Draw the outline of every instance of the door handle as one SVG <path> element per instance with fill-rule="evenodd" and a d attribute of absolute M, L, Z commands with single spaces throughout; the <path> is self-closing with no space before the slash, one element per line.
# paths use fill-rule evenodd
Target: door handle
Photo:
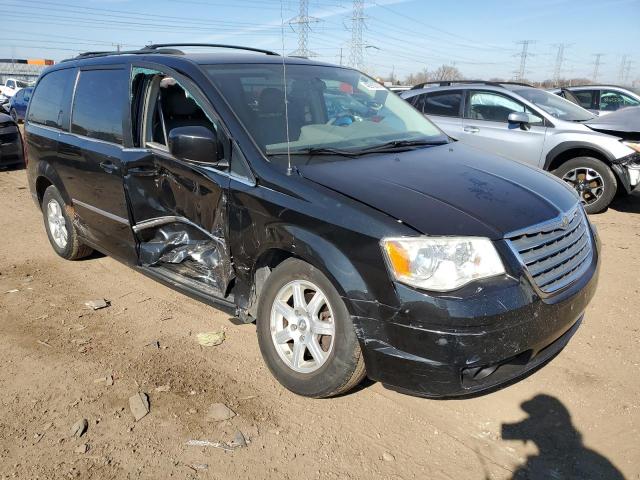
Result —
<path fill-rule="evenodd" d="M 112 173 L 117 170 L 117 166 L 112 162 L 108 160 L 107 160 L 105 161 L 104 161 L 99 164 L 100 168 L 106 172 L 107 173 Z"/>
<path fill-rule="evenodd" d="M 472 126 L 466 126 L 468 127 L 464 127 L 464 131 L 468 133 L 475 133 L 479 132 L 480 129 L 478 127 Z"/>

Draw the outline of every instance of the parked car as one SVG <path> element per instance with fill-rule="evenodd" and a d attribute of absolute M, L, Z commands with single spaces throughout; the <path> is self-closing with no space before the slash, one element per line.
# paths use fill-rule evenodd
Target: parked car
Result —
<path fill-rule="evenodd" d="M 16 122 L 8 115 L 0 113 L 0 168 L 4 168 L 24 164 L 22 139 Z"/>
<path fill-rule="evenodd" d="M 589 127 L 594 130 L 621 138 L 624 143 L 640 153 L 640 107 L 631 107 L 617 111 L 605 116 L 595 118 L 586 122 Z"/>
<path fill-rule="evenodd" d="M 5 81 L 3 85 L 0 85 L 0 95 L 4 95 L 7 99 L 11 97 L 21 89 L 29 86 L 28 83 L 11 78 L 10 78 Z"/>
<path fill-rule="evenodd" d="M 20 90 L 10 99 L 9 106 L 9 112 L 11 116 L 16 122 L 23 121 L 26 113 L 27 107 L 34 87 L 27 87 Z"/>
<path fill-rule="evenodd" d="M 285 387 L 303 396 L 326 397 L 349 391 L 366 375 L 401 390 L 434 397 L 465 395 L 500 386 L 526 375 L 556 355 L 574 334 L 595 291 L 599 265 L 599 241 L 575 193 L 561 181 L 543 171 L 478 151 L 450 138 L 396 95 L 357 70 L 255 49 L 239 54 L 185 54 L 174 45 L 159 45 L 124 54 L 87 54 L 45 70 L 35 87 L 25 122 L 29 185 L 54 251 L 64 259 L 78 259 L 97 249 L 186 294 L 228 310 L 246 323 L 256 321 L 259 346 L 268 368 Z M 349 113 L 352 102 L 335 101 L 335 91 L 352 95 L 351 101 L 361 103 L 358 116 Z M 327 102 L 346 109 L 327 116 Z M 352 123 L 336 122 L 351 115 Z"/>
<path fill-rule="evenodd" d="M 582 86 L 575 86 L 552 89 L 551 92 L 577 104 L 597 115 L 605 115 L 623 108 L 640 106 L 640 95 L 633 91 L 625 88 L 613 85 L 584 85 Z"/>
<path fill-rule="evenodd" d="M 574 104 L 548 92 L 522 84 L 471 81 L 467 82 L 441 82 L 420 85 L 400 95 L 426 115 L 449 135 L 472 146 L 515 160 L 522 161 L 551 172 L 571 185 L 579 195 L 588 214 L 604 211 L 618 192 L 630 193 L 640 182 L 640 154 L 615 137 L 597 132 L 590 128 L 588 122 L 594 118 L 593 114 Z"/>

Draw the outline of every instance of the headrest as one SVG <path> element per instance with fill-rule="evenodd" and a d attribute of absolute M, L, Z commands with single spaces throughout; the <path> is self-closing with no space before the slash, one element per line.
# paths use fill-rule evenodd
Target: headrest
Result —
<path fill-rule="evenodd" d="M 266 88 L 260 93 L 259 100 L 259 109 L 260 113 L 267 114 L 280 113 L 284 112 L 285 107 L 284 102 L 285 101 L 283 92 L 277 88 Z"/>
<path fill-rule="evenodd" d="M 162 95 L 165 104 L 169 112 L 170 112 L 174 115 L 183 116 L 187 116 L 196 114 L 199 108 L 193 98 L 186 96 L 186 92 L 178 86 L 173 86 L 162 89 Z"/>

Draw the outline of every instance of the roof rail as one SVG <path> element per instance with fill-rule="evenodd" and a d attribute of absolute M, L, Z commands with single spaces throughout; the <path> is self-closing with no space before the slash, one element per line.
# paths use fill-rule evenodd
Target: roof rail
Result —
<path fill-rule="evenodd" d="M 412 90 L 419 89 L 423 88 L 428 85 L 447 86 L 451 86 L 455 84 L 478 84 L 494 86 L 511 85 L 516 85 L 523 86 L 532 87 L 532 85 L 524 83 L 516 82 L 496 82 L 481 80 L 442 80 L 440 81 L 433 81 L 423 82 L 416 85 L 412 87 Z"/>
<path fill-rule="evenodd" d="M 272 51 L 249 47 L 220 44 L 192 43 L 179 43 L 177 44 L 154 44 L 148 45 L 138 50 L 108 51 L 92 51 L 81 53 L 75 57 L 63 60 L 61 62 L 87 58 L 101 57 L 115 55 L 132 55 L 155 54 L 185 55 L 183 51 L 175 48 L 167 48 L 169 47 L 201 47 L 222 48 L 243 50 L 261 53 L 268 55 L 280 55 Z"/>
<path fill-rule="evenodd" d="M 76 57 L 62 60 L 61 63 L 79 59 L 119 55 L 132 55 L 155 54 L 168 54 L 181 55 L 185 53 L 177 49 L 148 49 L 145 47 L 138 50 L 105 51 L 91 51 L 78 54 Z"/>
<path fill-rule="evenodd" d="M 197 43 L 169 43 L 165 44 L 153 44 L 145 46 L 145 49 L 150 50 L 155 50 L 164 48 L 169 47 L 199 47 L 222 48 L 248 51 L 267 54 L 265 55 L 279 56 L 279 54 L 273 51 L 263 49 L 233 45 L 221 44 Z"/>

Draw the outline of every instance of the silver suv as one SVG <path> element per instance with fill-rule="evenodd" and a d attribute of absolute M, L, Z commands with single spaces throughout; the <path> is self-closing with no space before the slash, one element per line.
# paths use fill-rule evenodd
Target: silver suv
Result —
<path fill-rule="evenodd" d="M 605 210 L 618 191 L 629 193 L 640 183 L 640 149 L 637 144 L 626 144 L 616 137 L 596 132 L 583 123 L 595 117 L 590 112 L 556 95 L 524 84 L 471 81 L 421 83 L 400 96 L 426 115 L 449 135 L 469 145 L 548 170 L 572 185 L 578 193 L 588 214 Z"/>

